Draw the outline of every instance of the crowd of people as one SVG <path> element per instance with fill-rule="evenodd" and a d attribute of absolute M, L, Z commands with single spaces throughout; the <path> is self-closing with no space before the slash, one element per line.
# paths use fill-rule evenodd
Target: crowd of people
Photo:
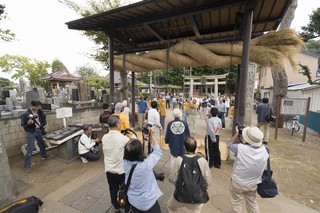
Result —
<path fill-rule="evenodd" d="M 92 127 L 87 125 L 83 127 L 84 132 L 80 138 L 78 145 L 79 154 L 83 163 L 99 160 L 100 156 L 98 151 L 91 151 L 95 147 L 102 146 L 106 177 L 108 182 L 111 201 L 115 212 L 120 212 L 120 205 L 117 198 L 120 185 L 128 181 L 129 174 L 131 173 L 130 184 L 127 191 L 128 201 L 126 212 L 161 212 L 158 200 L 162 193 L 158 186 L 153 169 L 161 158 L 162 152 L 159 143 L 162 134 L 170 150 L 170 174 L 169 181 L 175 185 L 175 192 L 168 201 L 167 205 L 169 212 L 181 212 L 183 207 L 183 212 L 201 212 L 204 203 L 209 199 L 207 189 L 211 182 L 211 167 L 221 169 L 221 160 L 219 147 L 220 135 L 225 127 L 225 117 L 232 118 L 234 111 L 233 100 L 226 96 L 222 96 L 218 98 L 210 97 L 182 99 L 180 96 L 161 95 L 146 102 L 145 97 L 139 97 L 135 102 L 138 108 L 138 130 L 145 128 L 145 120 L 149 123 L 148 132 L 142 136 L 150 140 L 152 148 L 150 153 L 145 153 L 142 141 L 138 140 L 135 134 L 130 133 L 130 110 L 127 105 L 127 101 L 119 102 L 113 105 L 103 104 L 103 112 L 98 119 L 102 128 L 106 133 L 102 138 L 92 137 Z M 241 202 L 244 197 L 248 212 L 259 212 L 256 197 L 257 184 L 261 182 L 262 173 L 266 166 L 269 155 L 263 143 L 268 144 L 268 128 L 269 124 L 264 117 L 273 110 L 268 103 L 268 99 L 263 99 L 263 103 L 255 109 L 258 116 L 258 123 L 257 127 L 247 127 L 240 131 L 236 128 L 236 133 L 229 139 L 228 148 L 235 153 L 236 157 L 230 183 L 231 202 L 235 213 L 242 212 Z M 47 159 L 40 128 L 46 127 L 46 118 L 38 102 L 32 101 L 30 108 L 21 116 L 21 124 L 25 129 L 28 141 L 28 147 L 24 165 L 26 170 L 30 171 L 31 153 L 32 144 L 37 139 L 40 149 L 40 154 L 43 159 Z M 197 141 L 195 137 L 197 120 L 204 119 L 207 124 L 206 134 L 202 137 L 205 141 L 205 159 L 196 156 Z M 172 114 L 174 119 L 165 126 L 166 110 L 173 107 Z M 190 183 L 190 187 L 180 188 Z M 31 118 L 31 115 L 36 115 L 36 118 Z M 262 132 L 258 127 L 262 128 Z"/>

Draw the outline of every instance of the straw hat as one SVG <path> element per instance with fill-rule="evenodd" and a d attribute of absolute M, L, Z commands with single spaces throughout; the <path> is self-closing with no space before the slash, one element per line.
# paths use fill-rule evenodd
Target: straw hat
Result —
<path fill-rule="evenodd" d="M 252 145 L 252 146 L 259 147 L 262 145 L 263 135 L 263 134 L 259 128 L 257 127 L 245 127 L 242 132 L 242 136 L 244 140 L 244 142 L 246 142 Z"/>

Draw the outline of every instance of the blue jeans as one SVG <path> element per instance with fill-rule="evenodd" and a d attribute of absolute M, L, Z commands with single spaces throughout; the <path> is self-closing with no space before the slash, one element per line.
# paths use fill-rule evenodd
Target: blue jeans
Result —
<path fill-rule="evenodd" d="M 95 161 L 99 160 L 100 156 L 99 153 L 93 153 L 90 151 L 88 152 L 80 155 L 80 156 L 85 158 L 89 161 Z"/>
<path fill-rule="evenodd" d="M 184 110 L 183 113 L 183 117 L 185 122 L 188 122 L 189 112 L 189 110 Z"/>
<path fill-rule="evenodd" d="M 167 116 L 160 116 L 160 123 L 162 127 L 162 129 L 166 128 L 164 127 L 165 123 L 165 117 Z"/>
<path fill-rule="evenodd" d="M 35 132 L 31 133 L 30 132 L 26 132 L 27 140 L 27 148 L 25 157 L 24 162 L 24 167 L 30 167 L 31 162 L 31 158 L 33 150 L 35 149 L 35 145 L 34 144 L 36 139 L 40 150 L 40 155 L 41 157 L 45 157 L 46 155 L 46 151 L 44 142 L 42 134 L 40 129 L 36 129 Z"/>

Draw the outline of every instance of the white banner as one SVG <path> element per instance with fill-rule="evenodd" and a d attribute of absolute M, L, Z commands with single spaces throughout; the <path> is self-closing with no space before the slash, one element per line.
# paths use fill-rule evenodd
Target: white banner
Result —
<path fill-rule="evenodd" d="M 281 106 L 281 110 L 280 114 L 291 115 L 305 115 L 306 112 L 307 102 L 308 99 L 282 99 Z"/>

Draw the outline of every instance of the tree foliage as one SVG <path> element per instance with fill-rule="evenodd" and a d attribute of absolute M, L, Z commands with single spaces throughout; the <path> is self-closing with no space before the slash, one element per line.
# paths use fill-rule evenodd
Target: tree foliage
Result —
<path fill-rule="evenodd" d="M 320 8 L 319 8 L 315 10 L 314 9 L 311 15 L 309 15 L 310 23 L 305 26 L 303 26 L 301 27 L 302 31 L 300 34 L 304 39 L 306 41 L 316 38 L 320 36 Z"/>
<path fill-rule="evenodd" d="M 56 59 L 52 62 L 51 66 L 52 70 L 52 73 L 62 69 L 67 67 L 58 59 Z"/>
<path fill-rule="evenodd" d="M 75 1 L 71 0 L 59 0 L 59 2 L 65 4 L 79 15 L 82 17 L 86 17 L 99 13 L 107 11 L 112 9 L 117 8 L 121 5 L 119 0 L 103 0 L 99 1 L 95 0 L 89 0 L 85 1 L 87 2 L 86 6 L 81 5 Z M 108 57 L 108 39 L 104 32 L 100 31 L 86 31 L 85 30 L 84 35 L 90 38 L 97 45 L 96 52 L 90 55 L 94 58 L 94 59 L 101 62 L 106 65 L 107 65 Z"/>
<path fill-rule="evenodd" d="M 0 70 L 3 72 L 9 73 L 9 74 L 13 73 L 14 74 L 10 77 L 13 79 L 18 79 L 22 77 L 26 77 L 30 82 L 30 85 L 34 87 L 39 86 L 43 87 L 47 89 L 49 85 L 48 82 L 40 80 L 40 77 L 44 76 L 48 74 L 48 69 L 52 66 L 46 61 L 39 61 L 34 59 L 30 59 L 23 56 L 11 55 L 6 55 L 0 57 Z"/>
<path fill-rule="evenodd" d="M 86 66 L 81 66 L 76 68 L 76 70 L 75 74 L 81 77 L 97 76 L 98 76 L 98 72 L 92 67 L 88 65 L 84 65 Z"/>
<path fill-rule="evenodd" d="M 152 73 L 155 77 L 154 83 L 160 86 L 163 85 L 174 85 L 178 86 L 183 87 L 183 83 L 184 75 L 189 77 L 191 69 L 191 74 L 193 76 L 216 75 L 219 75 L 228 73 L 226 79 L 226 83 L 225 87 L 219 86 L 222 91 L 219 92 L 226 93 L 224 92 L 231 94 L 235 93 L 236 71 L 236 66 L 232 66 L 229 68 L 213 68 L 206 66 L 200 66 L 202 67 L 197 67 L 190 69 L 191 68 L 177 68 L 179 67 L 168 69 L 168 71 L 161 70 L 157 70 Z M 137 79 L 145 83 L 149 83 L 149 73 L 140 73 L 137 75 Z"/>
<path fill-rule="evenodd" d="M 309 84 L 313 84 L 313 82 L 311 76 L 310 68 L 306 65 L 302 65 L 300 62 L 299 65 L 302 71 L 303 71 L 303 75 L 304 75 L 308 78 L 308 82 Z"/>
<path fill-rule="evenodd" d="M 14 40 L 15 39 L 15 35 L 12 31 L 8 29 L 4 29 L 0 28 L 0 40 L 4 41 L 5 42 L 9 42 Z M 6 13 L 4 12 L 5 6 L 0 4 L 0 21 L 8 18 Z"/>
<path fill-rule="evenodd" d="M 310 40 L 306 43 L 306 47 L 309 52 L 312 53 L 319 55 L 320 55 L 320 40 Z"/>
<path fill-rule="evenodd" d="M 14 83 L 10 81 L 10 80 L 6 78 L 0 77 L 0 88 L 4 88 L 11 87 L 13 84 Z"/>

